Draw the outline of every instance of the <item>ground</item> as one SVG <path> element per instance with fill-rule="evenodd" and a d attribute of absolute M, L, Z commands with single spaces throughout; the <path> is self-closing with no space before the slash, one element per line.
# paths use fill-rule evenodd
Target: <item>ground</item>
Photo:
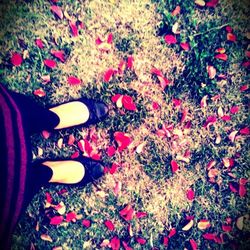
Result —
<path fill-rule="evenodd" d="M 248 249 L 250 228 L 248 199 L 249 179 L 249 78 L 250 56 L 249 43 L 250 37 L 248 20 L 250 4 L 246 1 L 226 0 L 176 0 L 160 1 L 138 0 L 129 1 L 108 0 L 76 1 L 70 0 L 46 1 L 5 1 L 1 2 L 0 62 L 1 82 L 10 89 L 29 96 L 42 105 L 48 107 L 84 96 L 104 100 L 110 107 L 109 117 L 104 121 L 88 128 L 80 127 L 49 133 L 45 131 L 32 137 L 33 160 L 41 159 L 74 158 L 81 154 L 105 162 L 106 175 L 95 184 L 84 187 L 73 187 L 60 185 L 45 187 L 36 195 L 22 217 L 13 237 L 13 249 L 146 249 Z"/>

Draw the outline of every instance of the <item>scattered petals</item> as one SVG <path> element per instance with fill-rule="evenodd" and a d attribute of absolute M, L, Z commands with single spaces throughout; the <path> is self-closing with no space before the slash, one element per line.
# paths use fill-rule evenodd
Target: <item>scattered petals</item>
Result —
<path fill-rule="evenodd" d="M 77 85 L 81 84 L 81 80 L 78 78 L 74 76 L 69 76 L 67 80 L 68 84 L 71 85 Z"/>
<path fill-rule="evenodd" d="M 145 241 L 147 240 L 141 237 L 137 237 L 136 239 L 137 243 L 140 243 L 138 244 L 142 245 L 146 244 L 147 241 Z"/>
<path fill-rule="evenodd" d="M 133 56 L 128 56 L 127 61 L 127 67 L 128 69 L 133 70 L 134 60 Z"/>
<path fill-rule="evenodd" d="M 214 233 L 206 233 L 202 235 L 204 239 L 210 240 L 214 240 L 216 236 Z"/>
<path fill-rule="evenodd" d="M 186 51 L 189 51 L 190 50 L 190 46 L 188 42 L 184 42 L 180 43 L 181 48 Z"/>
<path fill-rule="evenodd" d="M 193 199 L 194 201 L 195 196 L 195 192 L 191 189 L 188 189 L 186 195 L 188 200 L 192 201 Z"/>
<path fill-rule="evenodd" d="M 83 220 L 82 221 L 82 225 L 88 228 L 92 225 L 91 224 L 90 220 L 85 219 Z"/>
<path fill-rule="evenodd" d="M 147 217 L 148 213 L 147 215 L 147 212 L 138 212 L 135 214 L 136 218 L 139 218 L 137 219 Z"/>
<path fill-rule="evenodd" d="M 207 101 L 208 95 L 205 95 L 201 100 L 200 104 L 201 108 L 206 108 L 207 106 Z"/>
<path fill-rule="evenodd" d="M 120 192 L 122 187 L 122 183 L 119 181 L 117 182 L 116 183 L 114 189 L 114 195 L 117 196 L 118 196 L 118 195 Z"/>
<path fill-rule="evenodd" d="M 177 42 L 177 40 L 175 36 L 171 35 L 166 35 L 164 39 L 167 44 L 171 45 L 172 44 L 176 44 Z"/>
<path fill-rule="evenodd" d="M 70 26 L 73 37 L 77 37 L 79 35 L 77 26 L 75 21 L 71 20 L 69 22 L 69 26 Z"/>
<path fill-rule="evenodd" d="M 229 134 L 228 138 L 229 138 L 231 142 L 234 142 L 236 134 L 239 132 L 237 131 L 233 131 Z"/>
<path fill-rule="evenodd" d="M 134 214 L 134 210 L 131 205 L 128 204 L 126 207 L 121 210 L 120 211 L 119 213 L 121 217 L 127 221 L 129 221 L 133 219 Z"/>
<path fill-rule="evenodd" d="M 136 106 L 133 101 L 133 98 L 127 95 L 124 95 L 122 99 L 122 103 L 124 108 L 127 110 L 131 111 L 135 111 L 136 110 Z"/>
<path fill-rule="evenodd" d="M 116 141 L 118 144 L 118 151 L 120 152 L 127 148 L 131 143 L 132 141 L 130 137 L 126 134 L 122 132 L 115 132 L 114 135 L 114 137 Z"/>
<path fill-rule="evenodd" d="M 235 114 L 239 112 L 240 108 L 239 106 L 233 106 L 232 108 L 231 106 L 230 113 Z"/>
<path fill-rule="evenodd" d="M 47 67 L 52 69 L 56 67 L 57 65 L 57 64 L 54 60 L 48 59 L 46 59 L 42 62 L 44 62 L 44 65 L 48 66 Z"/>
<path fill-rule="evenodd" d="M 222 230 L 225 232 L 231 232 L 232 230 L 232 226 L 228 225 L 222 225 Z"/>
<path fill-rule="evenodd" d="M 108 220 L 107 219 L 104 223 L 107 228 L 111 231 L 113 231 L 115 228 L 114 223 L 113 225 L 112 221 Z"/>
<path fill-rule="evenodd" d="M 107 154 L 110 158 L 111 157 L 115 154 L 116 150 L 117 149 L 113 146 L 109 146 L 107 150 Z"/>
<path fill-rule="evenodd" d="M 176 233 L 176 229 L 174 228 L 172 228 L 169 233 L 168 238 L 169 238 L 173 237 Z"/>
<path fill-rule="evenodd" d="M 241 185 L 240 183 L 239 188 L 239 193 L 240 197 L 244 197 L 246 195 L 247 191 L 246 187 L 244 186 L 246 185 Z"/>
<path fill-rule="evenodd" d="M 217 53 L 224 54 L 226 52 L 225 48 L 219 48 L 214 51 Z"/>
<path fill-rule="evenodd" d="M 35 42 L 36 46 L 40 48 L 41 49 L 45 48 L 44 47 L 44 44 L 42 40 L 38 38 L 38 39 L 35 40 Z"/>
<path fill-rule="evenodd" d="M 208 7 L 213 7 L 214 8 L 218 5 L 219 1 L 220 0 L 212 0 L 206 3 L 207 8 Z"/>
<path fill-rule="evenodd" d="M 108 83 L 111 79 L 113 76 L 115 72 L 114 70 L 110 68 L 111 69 L 109 69 L 104 73 L 103 78 L 104 82 Z"/>
<path fill-rule="evenodd" d="M 240 129 L 239 133 L 240 131 L 240 134 L 245 135 L 249 135 L 250 133 L 250 129 L 247 127 Z"/>
<path fill-rule="evenodd" d="M 192 248 L 192 250 L 198 250 L 198 246 L 195 240 L 191 239 L 189 241 Z"/>
<path fill-rule="evenodd" d="M 77 217 L 77 214 L 76 213 L 72 211 L 73 212 L 69 212 L 66 216 L 66 221 L 69 222 L 75 222 Z"/>
<path fill-rule="evenodd" d="M 171 165 L 172 173 L 175 173 L 179 168 L 179 167 L 176 161 L 172 160 L 171 161 Z"/>
<path fill-rule="evenodd" d="M 191 229 L 192 228 L 194 224 L 194 220 L 190 220 L 182 229 L 183 231 L 187 231 Z"/>
<path fill-rule="evenodd" d="M 50 224 L 53 225 L 60 225 L 63 221 L 64 220 L 63 216 L 55 216 L 50 219 Z"/>
<path fill-rule="evenodd" d="M 233 42 L 237 41 L 236 40 L 236 36 L 235 35 L 231 33 L 227 33 L 227 40 Z"/>
<path fill-rule="evenodd" d="M 171 14 L 173 15 L 171 16 L 176 16 L 180 14 L 181 8 L 178 4 L 174 10 L 173 10 Z"/>
<path fill-rule="evenodd" d="M 243 92 L 247 90 L 248 90 L 248 85 L 244 85 L 240 87 L 240 91 Z"/>
<path fill-rule="evenodd" d="M 60 50 L 53 50 L 53 48 L 50 52 L 51 54 L 57 58 L 62 62 L 64 63 L 66 59 L 65 60 L 65 56 L 64 51 Z"/>
<path fill-rule="evenodd" d="M 51 10 L 58 18 L 63 19 L 63 12 L 61 8 L 61 7 L 54 5 L 53 4 L 50 8 Z"/>
<path fill-rule="evenodd" d="M 120 248 L 120 239 L 116 236 L 114 236 L 110 241 L 110 245 L 112 250 L 119 250 Z"/>
<path fill-rule="evenodd" d="M 201 0 L 195 0 L 195 4 L 201 7 L 204 7 L 206 5 L 205 1 Z"/>
<path fill-rule="evenodd" d="M 204 230 L 210 227 L 211 225 L 209 221 L 205 219 L 199 221 L 197 226 L 200 230 Z"/>
<path fill-rule="evenodd" d="M 133 250 L 133 248 L 129 247 L 128 243 L 127 243 L 124 241 L 122 241 L 122 244 L 125 250 Z"/>

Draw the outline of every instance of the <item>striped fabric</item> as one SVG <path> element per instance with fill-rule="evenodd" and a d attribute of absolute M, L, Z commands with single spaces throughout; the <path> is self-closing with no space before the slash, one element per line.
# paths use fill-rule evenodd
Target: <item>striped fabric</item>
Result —
<path fill-rule="evenodd" d="M 27 167 L 29 158 L 23 125 L 22 116 L 20 110 L 8 91 L 0 84 L 0 236 L 1 250 L 10 249 L 11 236 L 22 211 L 25 200 L 25 191 L 27 172 Z"/>

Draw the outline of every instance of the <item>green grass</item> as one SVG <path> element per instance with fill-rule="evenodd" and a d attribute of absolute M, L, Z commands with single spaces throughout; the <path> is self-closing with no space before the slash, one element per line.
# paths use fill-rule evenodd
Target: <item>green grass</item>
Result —
<path fill-rule="evenodd" d="M 242 62 L 249 60 L 244 53 L 249 47 L 249 5 L 247 1 L 221 0 L 216 8 L 198 7 L 193 0 L 143 1 L 111 0 L 82 1 L 62 0 L 56 4 L 63 9 L 65 17 L 61 20 L 57 18 L 50 12 L 50 1 L 4 1 L 0 6 L 1 19 L 0 46 L 0 81 L 10 89 L 31 97 L 37 102 L 46 107 L 84 96 L 100 99 L 106 102 L 111 109 L 109 117 L 103 122 L 89 128 L 77 127 L 55 132 L 46 140 L 39 134 L 32 135 L 32 148 L 34 159 L 47 159 L 68 158 L 78 149 L 77 142 L 84 138 L 89 138 L 89 133 L 93 128 L 98 136 L 97 144 L 90 140 L 92 144 L 102 156 L 103 161 L 109 168 L 114 161 L 122 165 L 114 175 L 107 174 L 98 183 L 81 188 L 60 185 L 44 187 L 34 198 L 20 220 L 13 237 L 13 249 L 72 249 L 109 249 L 101 246 L 104 240 L 110 240 L 116 235 L 135 249 L 167 249 L 163 244 L 163 239 L 173 227 L 177 233 L 169 240 L 168 249 L 191 249 L 190 239 L 196 240 L 199 249 L 234 249 L 234 245 L 241 249 L 247 249 L 249 242 L 250 223 L 247 217 L 249 193 L 242 197 L 228 189 L 231 182 L 237 189 L 240 178 L 249 178 L 249 136 L 240 136 L 232 143 L 228 138 L 229 133 L 249 125 L 249 90 L 242 92 L 238 91 L 242 85 L 249 84 L 249 68 L 242 67 Z M 54 206 L 63 201 L 66 207 L 65 218 L 67 213 L 74 211 L 78 216 L 76 222 L 64 222 L 59 226 L 50 225 L 50 218 L 58 214 L 55 209 L 45 207 L 45 192 L 52 194 Z M 106 152 L 109 145 L 117 146 L 113 136 L 116 131 L 126 132 L 134 140 L 130 148 L 109 158 Z M 116 68 L 121 60 L 126 60 L 131 54 L 134 58 L 134 69 L 115 76 L 107 84 L 103 80 L 103 73 L 110 68 Z M 110 100 L 115 94 L 130 95 L 138 109 L 134 112 L 119 108 Z M 139 219 L 134 217 L 129 223 L 118 214 L 129 203 L 135 211 L 147 212 L 147 216 Z M 231 116 L 231 120 L 226 122 L 217 117 L 218 121 L 207 130 L 202 127 L 208 116 L 217 114 L 219 107 L 226 114 Z M 98 36 L 105 41 L 110 31 L 113 35 L 113 41 L 109 52 L 101 52 L 95 42 Z M 82 21 L 84 26 L 77 37 L 72 37 L 68 23 L 67 14 L 75 20 Z M 150 73 L 153 66 L 157 68 L 174 84 L 162 90 L 158 78 Z M 164 35 L 172 33 L 172 27 L 177 21 L 179 25 L 180 35 L 176 35 L 177 44 L 167 45 L 164 40 Z M 10 62 L 12 51 L 28 55 L 20 67 L 13 67 Z M 218 173 L 214 182 L 209 181 L 207 165 L 211 160 L 215 160 Z M 214 233 L 219 236 L 223 234 L 224 243 L 220 244 L 204 239 L 203 233 Z M 61 63 L 50 54 L 51 49 L 63 50 L 67 58 L 66 63 Z M 215 50 L 221 47 L 225 48 L 228 60 L 224 62 L 214 58 Z M 175 130 L 170 130 L 171 137 L 159 137 L 156 131 L 172 124 Z M 71 75 L 79 77 L 83 83 L 78 86 L 69 86 L 66 78 Z M 52 71 L 43 65 L 43 59 L 56 59 L 58 66 Z M 226 25 L 231 26 L 237 38 L 236 42 L 227 41 Z M 204 230 L 198 229 L 197 224 L 202 219 L 208 219 L 212 227 Z M 231 218 L 232 232 L 223 232 L 222 227 L 227 218 Z M 194 225 L 187 232 L 182 228 L 188 223 L 186 216 L 194 216 Z M 231 170 L 223 165 L 223 158 L 233 158 L 235 163 Z M 207 70 L 208 65 L 215 67 L 218 75 L 210 80 Z M 104 220 L 111 220 L 115 226 L 115 231 L 109 231 L 104 225 Z M 187 201 L 186 192 L 191 188 L 195 193 L 195 200 Z M 34 90 L 41 88 L 47 93 L 44 97 L 34 96 Z M 35 44 L 36 37 L 42 39 L 45 45 L 44 49 L 39 49 Z M 171 170 L 171 160 L 178 162 L 179 170 L 173 174 Z M 242 231 L 235 224 L 240 216 L 245 216 Z M 184 52 L 180 47 L 180 42 L 189 42 L 191 49 Z M 119 195 L 115 196 L 113 189 L 119 181 L 122 185 Z M 177 98 L 182 101 L 181 108 L 174 107 L 172 98 Z M 230 108 L 235 105 L 240 106 L 238 114 L 230 114 Z M 181 8 L 181 13 L 176 16 L 170 15 L 178 4 Z M 67 145 L 68 138 L 72 133 L 76 139 L 74 145 Z M 43 85 L 41 77 L 45 75 L 50 75 L 51 81 Z M 83 219 L 91 220 L 91 227 L 85 228 L 81 223 Z M 200 101 L 207 94 L 207 107 L 201 108 Z M 188 115 L 185 122 L 181 123 L 184 108 L 188 109 Z M 139 236 L 147 240 L 145 245 L 141 245 L 135 240 Z M 161 107 L 157 110 L 152 110 L 152 102 L 157 102 Z M 51 236 L 52 242 L 41 239 L 42 234 Z M 140 153 L 136 152 L 137 146 L 145 144 Z M 219 79 L 218 74 L 226 74 L 226 80 Z M 222 97 L 216 101 L 211 100 L 218 93 Z M 58 139 L 63 139 L 63 147 L 58 147 Z M 218 144 L 214 143 L 219 134 L 222 141 Z M 126 228 L 131 224 L 133 235 Z M 190 152 L 190 157 L 183 158 L 186 152 Z M 190 128 L 185 128 L 188 122 L 192 123 Z M 67 192 L 59 194 L 63 188 Z"/>

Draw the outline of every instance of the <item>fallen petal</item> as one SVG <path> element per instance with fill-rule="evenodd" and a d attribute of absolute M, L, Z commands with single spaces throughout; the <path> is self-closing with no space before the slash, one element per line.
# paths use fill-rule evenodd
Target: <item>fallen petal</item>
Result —
<path fill-rule="evenodd" d="M 58 18 L 63 19 L 63 13 L 61 7 L 60 7 L 56 5 L 52 5 L 50 8 L 51 10 Z"/>
<path fill-rule="evenodd" d="M 170 45 L 173 44 L 177 43 L 177 40 L 175 36 L 171 35 L 166 35 L 164 38 L 165 42 Z"/>
<path fill-rule="evenodd" d="M 13 66 L 20 66 L 22 63 L 23 59 L 21 55 L 22 54 L 20 54 L 16 52 L 12 54 L 11 58 L 11 62 Z"/>

